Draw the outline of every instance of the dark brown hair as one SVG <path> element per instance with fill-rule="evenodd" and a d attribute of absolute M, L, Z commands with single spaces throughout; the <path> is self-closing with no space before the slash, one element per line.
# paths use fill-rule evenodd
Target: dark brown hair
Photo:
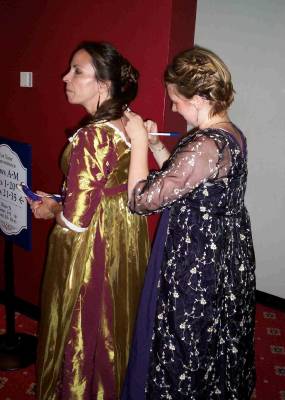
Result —
<path fill-rule="evenodd" d="M 108 121 L 120 118 L 128 105 L 135 99 L 137 93 L 139 73 L 111 44 L 104 42 L 86 42 L 81 43 L 76 49 L 74 53 L 80 50 L 84 50 L 91 56 L 95 71 L 96 79 L 103 82 L 108 80 L 110 83 L 110 98 L 102 102 L 95 113 L 92 117 L 93 122 L 104 120 Z"/>
<path fill-rule="evenodd" d="M 164 75 L 165 84 L 174 84 L 180 94 L 189 99 L 196 95 L 198 95 L 210 101 L 212 105 L 211 116 L 227 110 L 233 101 L 234 97 L 234 91 L 231 79 L 231 75 L 226 65 L 216 54 L 209 50 L 197 46 L 182 52 L 175 57 L 172 62 L 167 68 Z"/>

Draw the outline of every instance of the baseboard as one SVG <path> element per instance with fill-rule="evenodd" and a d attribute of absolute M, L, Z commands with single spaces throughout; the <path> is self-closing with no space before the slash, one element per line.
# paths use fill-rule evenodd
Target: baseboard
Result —
<path fill-rule="evenodd" d="M 39 320 L 40 315 L 40 311 L 39 307 L 22 299 L 18 297 L 15 297 L 15 311 L 27 316 L 28 317 L 37 321 Z M 2 290 L 0 290 L 0 304 L 4 304 L 5 306 L 5 292 Z"/>
<path fill-rule="evenodd" d="M 256 293 L 256 302 L 259 303 L 260 303 L 266 306 L 279 309 L 283 311 L 285 311 L 285 299 L 281 298 L 277 296 L 273 295 L 257 290 Z"/>

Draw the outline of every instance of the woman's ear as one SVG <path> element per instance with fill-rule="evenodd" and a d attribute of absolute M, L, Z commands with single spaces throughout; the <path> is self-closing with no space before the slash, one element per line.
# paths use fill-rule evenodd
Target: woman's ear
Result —
<path fill-rule="evenodd" d="M 191 104 L 197 109 L 199 109 L 204 105 L 205 99 L 202 97 L 198 95 L 194 95 L 190 100 Z"/>
<path fill-rule="evenodd" d="M 111 81 L 99 81 L 98 86 L 100 95 L 106 96 L 106 98 L 110 97 L 111 87 Z"/>

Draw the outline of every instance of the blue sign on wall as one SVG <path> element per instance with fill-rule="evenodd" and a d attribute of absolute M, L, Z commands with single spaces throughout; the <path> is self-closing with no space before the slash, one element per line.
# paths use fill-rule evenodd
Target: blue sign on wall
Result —
<path fill-rule="evenodd" d="M 27 250 L 31 250 L 31 211 L 22 192 L 18 190 L 17 185 L 21 183 L 31 186 L 31 145 L 26 143 L 19 142 L 2 137 L 0 137 L 0 232 L 7 239 L 22 247 Z"/>

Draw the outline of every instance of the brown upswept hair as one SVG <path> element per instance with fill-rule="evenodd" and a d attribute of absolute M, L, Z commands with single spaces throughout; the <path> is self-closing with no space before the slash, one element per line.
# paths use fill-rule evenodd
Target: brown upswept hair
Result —
<path fill-rule="evenodd" d="M 95 113 L 91 118 L 92 122 L 102 121 L 103 120 L 108 121 L 121 118 L 125 110 L 128 106 L 135 98 L 137 94 L 139 73 L 132 64 L 117 51 L 116 48 L 109 43 L 105 42 L 100 42 L 84 41 L 75 50 L 73 54 L 80 50 L 84 50 L 91 56 L 94 67 L 97 80 L 103 82 L 110 81 L 110 98 L 101 103 Z"/>
<path fill-rule="evenodd" d="M 235 92 L 233 86 L 229 70 L 225 64 L 216 54 L 209 50 L 198 46 L 192 48 L 184 51 L 175 56 L 171 64 L 166 69 L 164 75 L 164 80 L 166 84 L 172 84 L 176 85 L 177 91 L 185 97 L 189 99 L 196 95 L 198 95 L 210 101 L 212 107 L 210 115 L 213 116 L 227 110 L 233 101 Z"/>

